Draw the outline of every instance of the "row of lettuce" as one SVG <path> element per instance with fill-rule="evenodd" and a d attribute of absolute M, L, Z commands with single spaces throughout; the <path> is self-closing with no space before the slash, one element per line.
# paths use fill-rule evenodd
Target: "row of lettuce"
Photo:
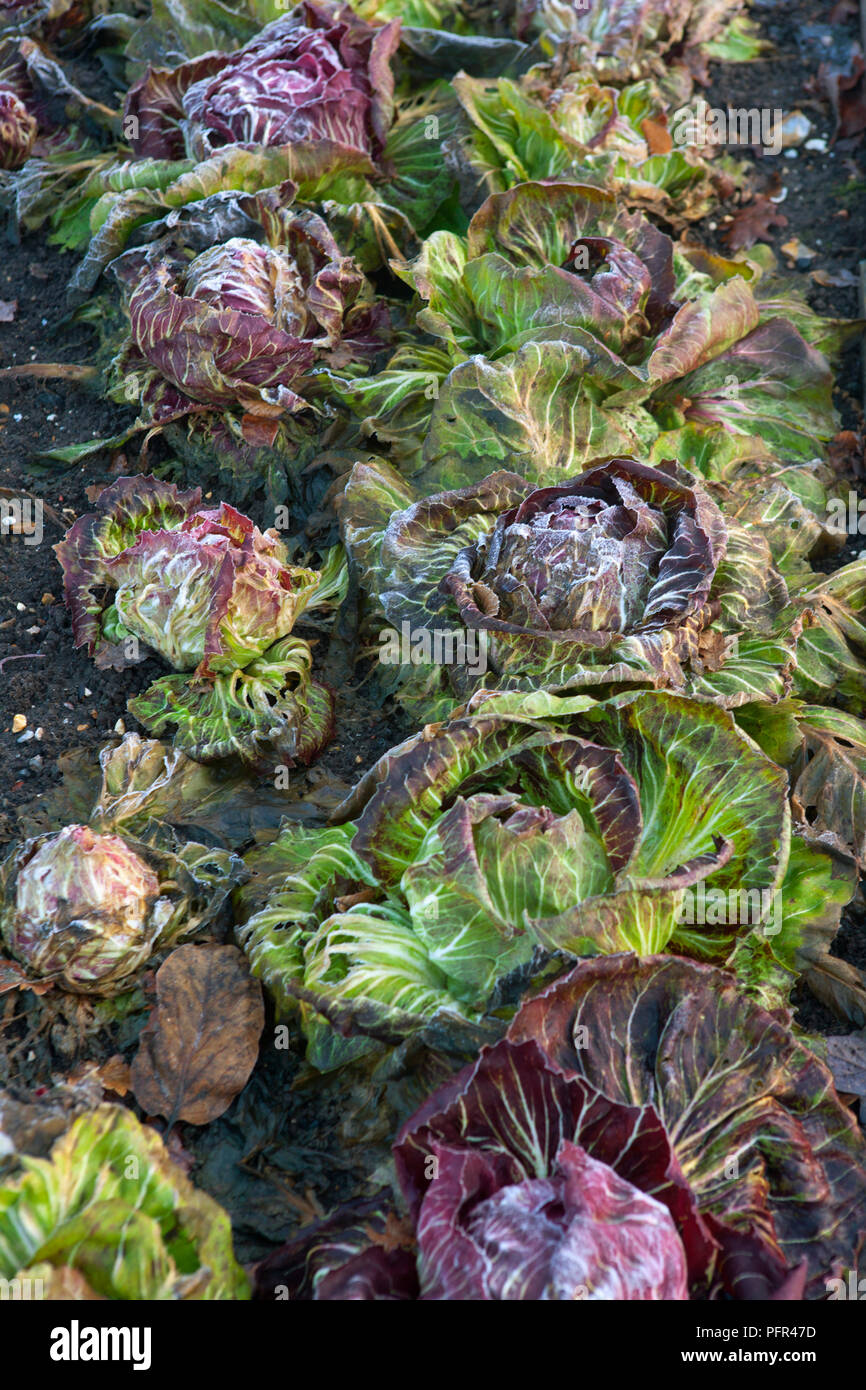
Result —
<path fill-rule="evenodd" d="M 1 109 L 5 195 L 11 221 L 83 253 L 70 289 L 104 336 L 91 384 L 137 413 L 115 437 L 54 452 L 58 462 L 161 435 L 160 473 L 198 482 L 215 476 L 226 501 L 149 474 L 115 481 L 57 547 L 76 644 L 117 670 L 157 653 L 170 668 L 128 706 L 146 731 L 105 749 L 89 815 L 17 845 L 2 869 L 2 940 L 26 976 L 90 998 L 124 998 L 165 950 L 214 924 L 232 896 L 239 941 L 281 1016 L 295 1020 L 312 1066 L 326 1075 L 417 1044 L 463 1067 L 404 1124 L 393 1149 L 397 1188 L 339 1213 L 258 1267 L 260 1298 L 815 1298 L 853 1261 L 866 1224 L 866 1149 L 826 1067 L 791 1027 L 790 992 L 800 979 L 852 1021 L 866 1023 L 866 980 L 830 951 L 866 851 L 862 788 L 866 754 L 866 560 L 822 572 L 841 544 L 827 447 L 837 430 L 832 363 L 862 326 L 818 317 L 762 250 L 727 260 L 676 234 L 727 194 L 745 171 L 695 135 L 695 87 L 711 59 L 752 57 L 761 47 L 736 4 L 528 4 L 494 17 L 444 3 L 347 7 L 307 0 L 286 15 L 216 4 L 92 19 L 85 32 L 132 78 L 122 112 L 86 99 L 45 51 L 70 20 L 61 3 L 25 6 L 0 60 L 11 96 Z M 86 1111 L 53 1150 L 0 1192 L 0 1270 L 108 1297 L 246 1297 L 224 1216 L 169 1165 L 161 1142 L 126 1110 Z M 323 626 L 360 598 L 360 634 L 380 696 L 394 695 L 420 730 L 377 760 L 331 817 L 256 827 L 257 776 L 312 763 L 335 733 L 335 698 L 295 624 Z M 317 559 L 236 509 L 263 495 L 312 511 L 309 475 L 328 476 L 340 540 Z M 116 1181 L 115 1153 L 141 1147 L 154 1184 Z M 412 641 L 411 660 L 375 661 L 395 633 Z"/>

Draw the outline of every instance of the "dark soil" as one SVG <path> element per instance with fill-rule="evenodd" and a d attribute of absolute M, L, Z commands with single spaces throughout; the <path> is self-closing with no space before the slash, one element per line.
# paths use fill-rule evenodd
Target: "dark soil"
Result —
<path fill-rule="evenodd" d="M 22 535 L 0 538 L 0 845 L 16 837 L 16 811 L 58 783 L 57 756 L 78 744 L 96 752 L 122 724 L 135 728 L 126 701 L 164 670 L 156 659 L 122 673 L 98 671 L 85 652 L 75 652 L 53 545 L 90 503 L 86 490 L 137 470 L 136 445 L 67 470 L 32 472 L 40 450 L 118 433 L 130 415 L 69 381 L 8 378 L 0 384 L 0 496 L 39 498 L 43 503 L 44 538 L 31 546 Z M 254 1077 L 226 1115 L 205 1129 L 179 1125 L 174 1137 L 191 1155 L 193 1178 L 231 1212 L 241 1258 L 256 1258 L 314 1213 L 357 1194 L 386 1158 L 388 1140 L 412 1096 L 405 1082 L 350 1076 L 306 1092 L 298 1055 L 268 1045 L 270 1022 Z M 770 237 L 775 249 L 794 236 L 819 252 L 810 269 L 855 271 L 866 242 L 866 143 L 851 150 L 797 151 L 796 158 L 756 159 L 755 186 L 761 189 L 778 170 L 788 194 L 781 206 L 789 224 Z M 798 108 L 810 117 L 813 135 L 830 139 L 834 122 L 829 107 L 808 89 L 823 52 L 831 5 L 760 4 L 755 11 L 777 48 L 771 57 L 751 65 L 716 67 L 707 97 L 711 106 Z M 56 252 L 40 237 L 26 236 L 20 245 L 6 245 L 0 275 L 0 299 L 18 301 L 14 322 L 0 322 L 0 367 L 36 361 L 87 363 L 95 352 L 95 337 L 84 326 L 68 322 L 64 290 L 76 258 Z M 86 1057 L 104 1060 L 113 1050 L 131 1053 L 134 1036 L 121 1029 L 83 1036 L 62 1022 L 36 1036 L 42 1004 L 31 994 L 0 996 L 0 1084 L 37 1085 Z M 372 706 L 363 692 L 339 689 L 338 738 L 321 759 L 312 777 L 348 782 L 408 731 L 402 715 Z M 859 352 L 850 352 L 839 378 L 839 405 L 847 428 L 862 427 L 862 382 Z M 796 272 L 817 312 L 847 318 L 859 312 L 854 289 L 820 287 L 806 271 Z M 844 959 L 866 968 L 866 922 L 859 906 L 846 915 L 834 949 Z M 800 989 L 798 1019 L 807 1030 L 828 1034 L 848 1031 L 848 1026 Z M 697 231 L 719 250 L 730 206 Z M 856 16 L 836 21 L 831 31 L 854 38 L 859 30 Z M 26 718 L 26 727 L 13 733 L 14 715 Z M 861 547 L 857 537 L 845 559 Z"/>

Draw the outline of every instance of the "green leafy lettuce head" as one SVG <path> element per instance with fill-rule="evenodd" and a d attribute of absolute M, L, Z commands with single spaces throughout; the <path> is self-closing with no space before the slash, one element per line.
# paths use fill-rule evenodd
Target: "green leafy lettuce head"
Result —
<path fill-rule="evenodd" d="M 794 1300 L 825 1297 L 830 1279 L 855 1262 L 862 1232 L 866 1177 L 866 1148 L 855 1121 L 837 1099 L 829 1071 L 784 1025 L 743 995 L 733 978 L 720 970 L 669 957 L 620 955 L 583 964 L 522 1007 L 505 1038 L 448 1079 L 403 1126 L 394 1145 L 395 1170 L 408 1219 L 399 1222 L 389 1192 L 342 1210 L 270 1255 L 256 1270 L 256 1297 L 313 1300 L 381 1299 L 560 1300 Z"/>
<path fill-rule="evenodd" d="M 247 857 L 254 881 L 240 893 L 241 939 L 256 972 L 284 1007 L 299 1000 L 313 1062 L 325 1070 L 370 1047 L 353 1033 L 390 1042 L 414 1034 L 456 1052 L 496 1029 L 495 1013 L 552 960 L 631 949 L 643 955 L 671 948 L 723 962 L 741 937 L 768 931 L 794 956 L 785 916 L 818 908 L 791 888 L 778 899 L 788 863 L 791 831 L 786 776 L 715 706 L 662 693 L 640 691 L 598 703 L 585 697 L 486 695 L 474 711 L 425 729 L 378 760 L 335 817 L 342 824 L 318 833 L 286 827 L 276 844 Z M 725 909 L 712 915 L 688 910 L 717 889 Z M 834 895 L 818 873 L 820 909 Z M 770 946 L 752 973 L 774 966 Z M 847 879 L 833 899 L 837 904 L 852 892 Z"/>
<path fill-rule="evenodd" d="M 694 141 L 695 126 L 674 123 L 669 129 L 668 108 L 656 83 L 647 80 L 619 89 L 604 85 L 584 69 L 564 75 L 541 66 L 517 80 L 456 77 L 452 83 L 465 119 L 459 139 L 451 143 L 450 155 L 460 171 L 461 203 L 471 213 L 487 195 L 524 181 L 562 179 L 606 188 L 627 206 L 641 208 L 676 228 L 703 216 L 735 187 L 733 176 L 745 177 L 745 168 L 727 157 L 713 162 L 717 148 Z"/>
<path fill-rule="evenodd" d="M 128 1300 L 186 1300 L 243 1299 L 249 1296 L 248 1280 L 234 1256 L 229 1218 L 212 1198 L 196 1189 L 182 1170 L 172 1162 L 159 1135 L 121 1106 L 101 1105 L 80 1116 L 56 1142 L 48 1159 L 22 1157 L 23 1174 L 0 1187 L 0 1278 L 41 1280 L 46 1297 Z"/>
<path fill-rule="evenodd" d="M 365 429 L 395 446 L 404 473 L 417 473 L 426 492 L 477 482 L 495 467 L 506 467 L 543 486 L 559 483 L 599 456 L 645 455 L 665 431 L 669 458 L 678 456 L 687 428 L 691 445 L 720 435 L 754 451 L 755 444 L 788 461 L 813 459 L 836 430 L 830 366 L 813 344 L 828 345 L 825 321 L 776 294 L 765 304 L 761 293 L 771 290 L 750 263 L 729 261 L 674 243 L 640 214 L 626 212 L 612 193 L 584 184 L 539 179 L 490 196 L 472 218 L 466 236 L 436 230 L 401 274 L 423 301 L 416 320 L 435 343 L 402 344 L 381 373 L 335 378 L 335 388 L 363 420 Z"/>
<path fill-rule="evenodd" d="M 108 995 L 133 987 L 137 973 L 152 954 L 201 929 L 219 914 L 231 886 L 240 878 L 241 862 L 226 850 L 210 850 L 191 842 L 175 851 L 114 833 L 97 833 L 85 825 L 71 825 L 15 846 L 0 871 L 0 933 L 10 953 L 35 976 L 56 981 L 64 989 L 76 993 Z"/>

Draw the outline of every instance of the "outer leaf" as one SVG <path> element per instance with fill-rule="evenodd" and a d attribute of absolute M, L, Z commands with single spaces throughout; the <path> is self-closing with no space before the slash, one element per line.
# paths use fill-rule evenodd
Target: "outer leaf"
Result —
<path fill-rule="evenodd" d="M 866 1188 L 866 1149 L 852 1117 L 837 1101 L 829 1070 L 769 1014 L 743 998 L 731 976 L 671 958 L 640 961 L 626 955 L 585 964 L 527 1004 L 509 1033 L 514 1040 L 535 1039 L 564 1075 L 580 1077 L 618 1104 L 656 1107 L 702 1212 L 736 1233 L 724 1242 L 723 1269 L 736 1285 L 736 1244 L 751 1231 L 758 1233 L 791 1265 L 807 1261 L 812 1296 L 822 1296 L 828 1270 L 851 1261 L 863 1229 Z"/>

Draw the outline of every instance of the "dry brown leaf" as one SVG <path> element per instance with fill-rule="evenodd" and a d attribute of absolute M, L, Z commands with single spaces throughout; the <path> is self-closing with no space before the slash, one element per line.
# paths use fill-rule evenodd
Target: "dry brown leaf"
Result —
<path fill-rule="evenodd" d="M 177 1119 L 204 1125 L 222 1114 L 244 1087 L 256 1062 L 264 1015 L 261 986 L 250 974 L 245 955 L 234 946 L 190 945 L 179 946 L 167 959 L 156 974 L 157 1003 L 141 1036 L 139 1049 L 132 1063 L 130 1085 L 139 1103 L 148 1113 L 167 1117 L 170 1127 Z"/>
<path fill-rule="evenodd" d="M 640 128 L 651 154 L 652 155 L 669 153 L 673 148 L 673 142 L 665 121 L 660 121 L 647 117 L 640 124 Z"/>
<path fill-rule="evenodd" d="M 389 1253 L 401 1249 L 412 1249 L 416 1246 L 415 1228 L 409 1217 L 401 1218 L 394 1212 L 388 1211 L 383 1230 L 378 1230 L 370 1224 L 365 1225 L 364 1230 L 373 1245 L 379 1246 Z"/>
<path fill-rule="evenodd" d="M 809 989 L 830 1010 L 862 1027 L 866 1024 L 866 980 L 861 972 L 848 963 L 825 952 L 804 970 L 803 979 Z"/>
<path fill-rule="evenodd" d="M 732 251 L 750 248 L 756 241 L 769 239 L 771 227 L 786 227 L 788 220 L 772 200 L 762 195 L 756 195 L 735 214 L 733 220 L 724 233 L 724 238 L 728 247 Z"/>
<path fill-rule="evenodd" d="M 840 140 L 860 141 L 866 128 L 866 63 L 861 53 L 853 51 L 847 70 L 831 63 L 822 63 L 819 67 L 817 77 L 818 87 L 829 100 L 836 119 L 836 127 L 831 140 L 831 146 Z"/>
<path fill-rule="evenodd" d="M 121 1096 L 126 1094 L 130 1086 L 130 1067 L 121 1054 L 114 1054 L 103 1064 L 98 1069 L 97 1074 L 104 1088 L 114 1092 Z"/>

